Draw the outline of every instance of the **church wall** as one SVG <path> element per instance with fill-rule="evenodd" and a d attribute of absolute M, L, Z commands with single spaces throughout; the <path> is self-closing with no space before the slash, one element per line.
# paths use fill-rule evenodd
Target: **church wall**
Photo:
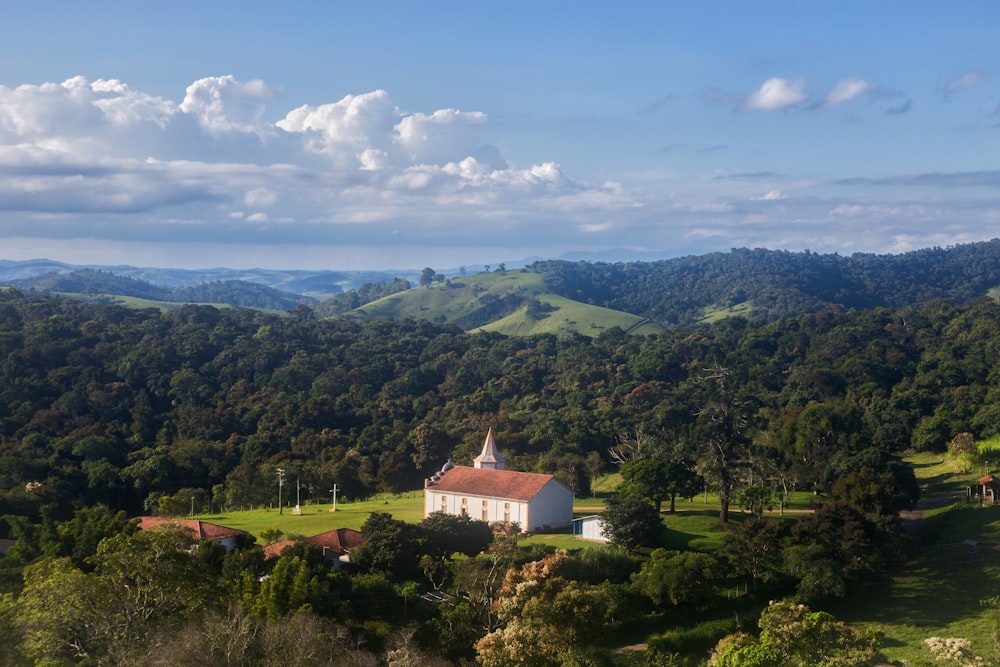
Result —
<path fill-rule="evenodd" d="M 468 515 L 475 520 L 483 520 L 483 503 L 486 503 L 487 522 L 516 522 L 525 527 L 528 516 L 528 506 L 526 502 L 509 499 L 486 497 L 452 492 L 444 493 L 428 488 L 425 492 L 425 516 L 437 511 L 443 511 L 448 514 L 457 516 L 462 514 L 464 500 Z"/>
<path fill-rule="evenodd" d="M 528 521 L 522 523 L 522 527 L 531 530 L 547 526 L 553 528 L 567 526 L 572 523 L 573 515 L 572 505 L 573 501 L 573 495 L 570 489 L 557 481 L 552 480 L 539 491 L 532 500 L 530 504 Z"/>

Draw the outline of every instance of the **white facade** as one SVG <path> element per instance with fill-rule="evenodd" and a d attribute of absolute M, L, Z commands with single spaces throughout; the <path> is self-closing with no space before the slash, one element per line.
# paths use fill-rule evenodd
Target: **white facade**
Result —
<path fill-rule="evenodd" d="M 608 538 L 604 532 L 600 517 L 596 515 L 579 518 L 573 521 L 573 534 L 583 539 L 602 542 L 609 542 Z"/>
<path fill-rule="evenodd" d="M 524 530 L 533 530 L 563 527 L 572 524 L 573 491 L 551 475 L 517 472 L 504 469 L 504 461 L 498 453 L 491 428 L 483 445 L 482 453 L 476 458 L 474 467 L 458 466 L 449 461 L 441 470 L 425 482 L 425 517 L 436 511 L 458 516 L 465 514 L 475 520 L 508 524 L 516 522 Z"/>
<path fill-rule="evenodd" d="M 517 522 L 523 529 L 528 529 L 529 502 L 507 498 L 480 496 L 466 493 L 439 491 L 430 488 L 425 490 L 425 516 L 438 511 L 457 516 L 467 513 L 470 518 L 485 521 L 489 523 L 497 522 L 510 523 Z"/>

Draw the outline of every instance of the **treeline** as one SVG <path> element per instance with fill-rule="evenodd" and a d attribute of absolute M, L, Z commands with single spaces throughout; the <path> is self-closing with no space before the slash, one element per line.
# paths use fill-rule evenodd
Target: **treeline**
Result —
<path fill-rule="evenodd" d="M 987 242 L 921 250 L 895 255 L 856 254 L 849 256 L 742 248 L 726 253 L 715 253 L 653 262 L 607 263 L 540 261 L 530 267 L 544 274 L 547 286 L 567 298 L 649 317 L 666 325 L 694 324 L 702 315 L 702 308 L 722 308 L 751 303 L 754 317 L 769 319 L 815 311 L 832 304 L 854 309 L 914 307 L 940 297 L 962 302 L 986 295 L 987 290 L 1000 285 L 1000 238 Z"/>
<path fill-rule="evenodd" d="M 356 289 L 351 289 L 332 296 L 316 306 L 314 310 L 318 317 L 326 317 L 338 315 L 354 309 L 383 297 L 412 288 L 410 281 L 396 277 L 391 283 L 382 281 L 363 284 Z"/>
<path fill-rule="evenodd" d="M 14 281 L 10 283 L 19 289 L 45 293 L 63 293 L 89 295 L 111 295 L 132 297 L 172 303 L 213 303 L 252 308 L 268 309 L 284 311 L 314 301 L 300 295 L 241 280 L 227 280 L 210 282 L 187 287 L 170 287 L 155 285 L 147 281 L 93 269 L 85 269 L 66 273 L 52 273 L 33 278 Z"/>
<path fill-rule="evenodd" d="M 1000 396 L 997 379 L 999 306 L 988 299 L 960 305 L 937 300 L 920 309 L 850 312 L 835 308 L 764 324 L 734 317 L 708 328 L 675 330 L 645 339 L 613 330 L 596 338 L 543 336 L 519 338 L 469 333 L 427 322 L 316 320 L 306 308 L 281 317 L 245 310 L 189 305 L 168 313 L 91 305 L 9 291 L 0 293 L 0 514 L 36 515 L 43 506 L 63 517 L 76 508 L 102 503 L 133 515 L 171 505 L 238 508 L 275 503 L 274 469 L 280 466 L 301 481 L 304 498 L 323 497 L 334 481 L 348 499 L 416 488 L 450 456 L 458 463 L 470 462 L 490 425 L 513 469 L 553 473 L 583 495 L 621 433 L 645 433 L 665 441 L 694 443 L 704 437 L 705 406 L 717 399 L 706 372 L 728 368 L 732 398 L 746 415 L 752 458 L 769 461 L 795 488 L 829 489 L 839 477 L 864 465 L 882 473 L 891 468 L 893 453 L 907 449 L 942 450 L 956 434 L 967 432 L 980 439 L 1000 433 Z"/>

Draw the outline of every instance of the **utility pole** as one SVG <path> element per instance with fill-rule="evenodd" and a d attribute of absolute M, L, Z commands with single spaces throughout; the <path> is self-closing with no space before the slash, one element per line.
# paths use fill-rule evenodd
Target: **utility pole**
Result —
<path fill-rule="evenodd" d="M 284 468 L 277 468 L 276 474 L 277 472 L 279 491 L 278 500 L 279 510 L 279 514 L 283 514 L 282 501 L 282 488 L 284 484 Z"/>
<path fill-rule="evenodd" d="M 333 495 L 333 505 L 329 512 L 335 512 L 338 510 L 336 505 L 337 501 L 336 499 L 338 488 L 335 483 L 330 491 Z"/>

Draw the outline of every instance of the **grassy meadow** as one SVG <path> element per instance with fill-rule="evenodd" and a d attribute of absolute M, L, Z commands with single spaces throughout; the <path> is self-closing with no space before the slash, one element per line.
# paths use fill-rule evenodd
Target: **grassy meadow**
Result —
<path fill-rule="evenodd" d="M 635 333 L 648 334 L 662 332 L 661 326 L 640 316 L 578 302 L 550 293 L 544 284 L 542 275 L 528 270 L 515 270 L 503 272 L 489 272 L 451 279 L 447 283 L 415 288 L 384 297 L 351 311 L 348 316 L 363 319 L 387 318 L 398 319 L 412 318 L 443 322 L 456 322 L 482 307 L 482 297 L 491 296 L 501 299 L 513 294 L 521 298 L 534 298 L 552 309 L 536 317 L 530 317 L 525 306 L 504 317 L 475 328 L 476 331 L 495 331 L 507 335 L 522 336 L 546 333 L 561 335 L 577 333 L 593 337 L 612 327 L 627 329 L 636 325 Z"/>
<path fill-rule="evenodd" d="M 1000 594 L 1000 507 L 982 507 L 964 502 L 965 488 L 978 477 L 977 473 L 958 473 L 959 467 L 941 454 L 924 453 L 907 457 L 921 484 L 923 518 L 914 532 L 910 558 L 898 565 L 890 579 L 875 580 L 846 599 L 832 602 L 823 608 L 857 627 L 873 627 L 884 633 L 884 654 L 894 665 L 931 663 L 934 656 L 923 646 L 923 640 L 930 637 L 961 637 L 970 640 L 975 653 L 986 658 L 986 664 L 998 664 L 997 612 L 982 606 L 979 601 Z"/>

